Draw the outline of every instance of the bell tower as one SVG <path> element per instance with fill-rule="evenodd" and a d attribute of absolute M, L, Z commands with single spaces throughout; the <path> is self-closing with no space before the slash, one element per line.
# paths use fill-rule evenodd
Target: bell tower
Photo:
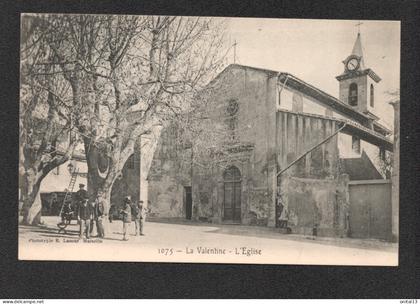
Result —
<path fill-rule="evenodd" d="M 343 61 L 344 67 L 344 72 L 335 78 L 339 81 L 339 99 L 343 102 L 349 105 L 358 111 L 370 115 L 374 120 L 379 118 L 374 114 L 375 110 L 375 86 L 380 82 L 381 78 L 370 68 L 366 68 L 362 45 L 360 32 L 359 31 L 351 54 Z"/>

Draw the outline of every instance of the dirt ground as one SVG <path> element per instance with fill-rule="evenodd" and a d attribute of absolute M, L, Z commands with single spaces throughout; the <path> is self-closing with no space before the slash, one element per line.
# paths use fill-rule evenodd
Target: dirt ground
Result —
<path fill-rule="evenodd" d="M 144 229 L 145 236 L 134 236 L 134 222 L 130 228 L 130 238 L 127 242 L 122 240 L 122 221 L 106 222 L 106 235 L 104 239 L 92 237 L 88 240 L 79 238 L 79 227 L 75 221 L 68 227 L 66 233 L 58 233 L 58 217 L 44 217 L 44 227 L 19 226 L 19 259 L 28 260 L 75 260 L 98 261 L 131 261 L 154 262 L 231 263 L 272 264 L 305 264 L 328 265 L 384 265 L 393 266 L 398 265 L 398 245 L 375 240 L 367 240 L 324 238 L 295 235 L 285 235 L 266 227 L 254 227 L 238 225 L 218 225 L 199 223 L 169 222 L 146 222 Z M 95 229 L 92 235 L 97 235 Z"/>

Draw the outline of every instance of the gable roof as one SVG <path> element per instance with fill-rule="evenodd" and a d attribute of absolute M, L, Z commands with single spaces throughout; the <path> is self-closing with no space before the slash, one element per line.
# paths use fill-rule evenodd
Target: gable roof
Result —
<path fill-rule="evenodd" d="M 277 76 L 280 83 L 281 83 L 306 94 L 311 97 L 343 114 L 351 117 L 363 125 L 364 125 L 372 121 L 372 117 L 354 109 L 350 106 L 322 90 L 300 79 L 292 74 L 285 72 L 281 72 L 273 70 L 249 66 L 237 64 L 230 64 L 215 78 L 217 78 L 226 71 L 233 68 L 250 69 L 264 73 L 272 77 Z M 384 134 L 391 134 L 390 130 L 383 126 L 377 122 L 373 122 L 377 130 Z"/>
<path fill-rule="evenodd" d="M 375 167 L 370 159 L 364 150 L 359 158 L 345 158 L 341 159 L 342 161 L 344 172 L 348 174 L 350 180 L 368 180 L 383 179 L 383 177 Z"/>

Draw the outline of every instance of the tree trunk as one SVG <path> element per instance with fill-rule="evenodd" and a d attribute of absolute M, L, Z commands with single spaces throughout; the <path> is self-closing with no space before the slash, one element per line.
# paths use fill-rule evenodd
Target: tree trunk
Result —
<path fill-rule="evenodd" d="M 88 169 L 87 184 L 88 195 L 90 200 L 93 201 L 98 197 L 104 205 L 105 213 L 108 214 L 110 206 L 111 189 L 114 181 L 112 177 L 111 167 L 111 163 L 107 169 L 107 173 L 105 178 L 101 177 L 99 173 L 100 162 L 99 158 L 102 158 L 101 154 L 98 148 L 94 145 L 90 143 L 90 139 L 85 140 L 85 150 Z M 101 193 L 99 197 L 97 193 Z"/>
<path fill-rule="evenodd" d="M 37 193 L 31 207 L 29 208 L 26 219 L 25 218 L 26 223 L 30 224 L 31 225 L 38 225 L 42 224 L 41 218 L 41 214 L 42 204 L 40 194 L 38 191 Z"/>
<path fill-rule="evenodd" d="M 90 167 L 88 171 L 88 187 L 89 199 L 93 201 L 97 198 L 104 204 L 105 212 L 108 214 L 110 206 L 111 192 L 113 184 L 116 179 L 115 174 L 111 173 L 106 179 L 101 178 L 97 173 L 98 167 Z M 112 168 L 108 169 L 112 171 Z"/>
<path fill-rule="evenodd" d="M 74 151 L 75 143 L 66 153 L 66 155 L 62 157 L 53 159 L 52 161 L 45 163 L 34 161 L 26 170 L 21 168 L 19 175 L 19 181 L 20 195 L 19 199 L 22 203 L 22 207 L 21 211 L 23 216 L 22 224 L 33 225 L 39 225 L 41 222 L 41 214 L 42 204 L 39 191 L 40 191 L 42 180 L 56 167 L 64 163 L 69 159 L 69 155 Z"/>
<path fill-rule="evenodd" d="M 29 170 L 26 174 L 24 178 L 24 184 L 21 190 L 22 191 L 23 205 L 22 207 L 23 219 L 22 223 L 28 225 L 39 225 L 41 222 L 41 213 L 42 205 L 40 196 L 39 192 L 41 181 L 37 179 L 37 174 L 33 170 Z"/>
<path fill-rule="evenodd" d="M 108 218 L 110 207 L 111 191 L 112 187 L 110 187 L 107 191 L 103 189 L 100 189 L 103 191 L 99 191 L 98 200 L 103 204 L 104 208 L 105 219 L 102 221 L 104 229 L 105 234 L 106 236 L 109 232 L 109 227 L 108 222 L 109 224 Z"/>
<path fill-rule="evenodd" d="M 110 171 L 105 179 L 98 175 L 98 168 L 97 157 L 99 157 L 98 153 L 91 151 L 92 152 L 87 154 L 87 159 L 91 159 L 88 162 L 88 191 L 90 200 L 94 200 L 98 199 L 102 203 L 104 207 L 104 212 L 105 218 L 102 223 L 104 228 L 105 236 L 109 233 L 108 219 L 111 203 L 111 193 L 114 182 L 116 180 L 116 176 Z M 107 169 L 112 170 L 112 167 Z"/>

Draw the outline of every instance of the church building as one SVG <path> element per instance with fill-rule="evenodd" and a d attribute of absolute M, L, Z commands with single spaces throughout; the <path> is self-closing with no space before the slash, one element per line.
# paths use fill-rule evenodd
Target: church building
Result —
<path fill-rule="evenodd" d="M 372 200 L 381 201 L 387 193 L 389 173 L 383 163 L 393 148 L 390 130 L 380 123 L 376 105 L 380 102 L 375 95 L 381 79 L 365 62 L 359 32 L 352 51 L 344 61 L 343 73 L 337 77 L 339 88 L 338 99 L 289 73 L 235 64 L 228 65 L 210 84 L 206 96 L 208 117 L 201 123 L 208 128 L 208 146 L 217 146 L 210 133 L 219 131 L 227 137 L 217 143 L 219 151 L 203 157 L 199 150 L 209 148 L 195 145 L 194 138 L 188 145 L 180 144 L 181 129 L 175 123 L 163 130 L 154 153 L 147 179 L 148 200 L 152 218 L 179 218 L 217 223 L 255 225 L 274 227 L 293 233 L 332 236 L 365 236 L 367 232 L 359 231 L 367 219 L 362 218 L 361 211 L 367 203 L 359 199 L 366 189 L 358 186 L 374 185 L 376 190 L 371 191 Z M 389 216 L 381 213 L 388 209 L 378 205 L 379 218 L 387 223 Z M 387 238 L 387 228 L 377 234 L 379 238 Z M 377 232 L 369 231 L 369 237 Z"/>

